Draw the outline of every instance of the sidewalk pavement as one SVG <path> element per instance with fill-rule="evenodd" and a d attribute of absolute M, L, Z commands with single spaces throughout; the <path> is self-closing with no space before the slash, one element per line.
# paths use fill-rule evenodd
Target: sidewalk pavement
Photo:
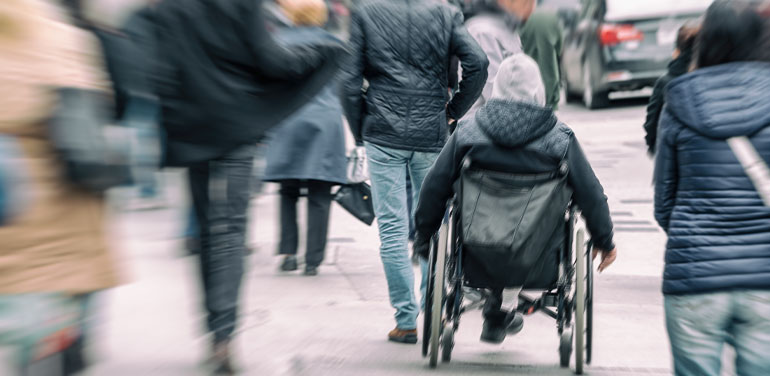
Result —
<path fill-rule="evenodd" d="M 368 228 L 334 205 L 326 260 L 317 277 L 278 273 L 279 258 L 275 256 L 278 216 L 275 187 L 267 185 L 267 193 L 252 202 L 249 242 L 256 251 L 249 259 L 242 292 L 241 319 L 236 344 L 236 360 L 244 375 L 445 375 L 484 375 L 517 374 L 570 375 L 571 371 L 558 368 L 558 338 L 554 321 L 543 315 L 527 316 L 524 331 L 497 346 L 479 343 L 482 320 L 479 312 L 465 313 L 456 340 L 452 363 L 440 365 L 438 370 L 430 370 L 420 354 L 420 346 L 388 343 L 387 332 L 394 327 L 393 310 L 389 304 L 385 278 L 379 258 L 376 224 Z M 567 107 L 562 118 L 574 129 L 607 191 L 616 224 L 616 242 L 621 253 L 615 265 L 596 279 L 594 363 L 586 372 L 591 375 L 670 375 L 670 356 L 664 323 L 660 286 L 665 236 L 654 224 L 652 213 L 651 163 L 645 154 L 636 118 L 642 118 L 643 109 L 614 109 L 623 120 L 607 112 L 588 113 Z M 208 340 L 202 335 L 204 326 L 197 258 L 183 256 L 181 235 L 186 217 L 186 198 L 176 194 L 183 185 L 174 176 L 169 181 L 175 200 L 166 211 L 124 213 L 115 221 L 113 238 L 121 252 L 127 284 L 103 294 L 103 321 L 95 347 L 98 362 L 86 375 L 206 375 L 201 364 L 207 352 Z"/>
<path fill-rule="evenodd" d="M 379 243 L 376 226 L 367 227 L 336 206 L 333 210 L 327 257 L 318 277 L 306 277 L 299 273 L 283 274 L 277 271 L 279 258 L 274 255 L 277 236 L 277 195 L 269 192 L 253 202 L 250 241 L 256 252 L 249 258 L 242 293 L 241 319 L 236 342 L 236 358 L 243 375 L 415 375 L 436 372 L 452 375 L 481 374 L 522 374 L 567 375 L 569 371 L 558 368 L 558 339 L 554 322 L 543 315 L 527 317 L 524 331 L 499 346 L 482 345 L 478 339 L 481 327 L 480 313 L 464 314 L 452 363 L 432 372 L 420 354 L 420 346 L 395 344 L 386 341 L 387 332 L 394 327 L 393 310 L 389 305 L 386 284 L 378 252 Z M 112 228 L 119 247 L 127 284 L 103 294 L 101 318 L 94 348 L 97 363 L 85 375 L 206 375 L 203 363 L 209 341 L 203 336 L 204 316 L 201 304 L 197 257 L 183 257 L 182 241 L 177 236 L 185 224 L 183 204 L 174 204 L 169 210 L 122 214 Z M 625 286 L 626 291 L 634 291 L 646 300 L 629 304 L 618 303 L 598 304 L 595 363 L 591 375 L 668 374 L 668 353 L 655 283 L 650 286 L 648 279 L 628 280 L 610 276 L 597 280 L 597 295 L 601 295 L 604 282 Z M 607 289 L 613 299 L 625 292 Z M 635 334 L 629 337 L 629 327 Z"/>

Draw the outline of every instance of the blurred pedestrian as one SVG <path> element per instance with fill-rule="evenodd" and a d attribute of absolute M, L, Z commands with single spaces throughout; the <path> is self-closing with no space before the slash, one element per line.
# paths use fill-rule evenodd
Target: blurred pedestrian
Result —
<path fill-rule="evenodd" d="M 304 275 L 315 276 L 325 254 L 333 186 L 347 183 L 347 163 L 342 108 L 339 100 L 337 82 L 331 82 L 317 96 L 296 113 L 281 124 L 273 134 L 267 153 L 267 165 L 263 180 L 280 183 L 280 240 L 277 254 L 284 255 L 280 268 L 283 272 L 298 270 L 297 253 L 299 234 L 297 220 L 297 202 L 300 196 L 306 196 L 308 201 L 305 267 Z M 276 31 L 276 36 L 290 43 L 310 38 L 325 37 L 334 38 L 320 27 L 326 23 L 328 10 L 322 0 L 279 0 L 280 5 L 291 23 Z"/>
<path fill-rule="evenodd" d="M 409 217 L 405 185 L 405 175 L 410 173 L 414 198 L 418 197 L 423 180 L 448 137 L 448 128 L 468 110 L 478 96 L 486 80 L 487 60 L 484 53 L 462 25 L 462 16 L 458 9 L 447 4 L 426 0 L 363 0 L 352 12 L 350 42 L 353 58 L 346 66 L 343 103 L 351 130 L 358 146 L 365 145 L 372 185 L 373 202 L 380 232 L 381 252 L 392 305 L 396 310 L 396 327 L 387 335 L 392 342 L 417 343 L 417 318 L 419 311 L 414 292 L 414 277 L 408 250 Z M 450 60 L 453 55 L 459 58 L 462 68 L 462 78 L 457 92 L 449 100 L 448 83 Z M 363 92 L 364 79 L 369 87 Z"/>
<path fill-rule="evenodd" d="M 546 93 L 546 105 L 556 111 L 560 100 L 561 78 L 560 62 L 563 46 L 563 30 L 558 15 L 555 10 L 547 9 L 537 9 L 528 19 L 522 27 L 520 32 L 522 45 L 524 52 L 536 61 L 540 70 Z"/>
<path fill-rule="evenodd" d="M 696 40 L 694 57 L 697 70 L 675 79 L 667 86 L 666 105 L 660 120 L 655 175 L 655 217 L 668 236 L 663 286 L 666 320 L 676 376 L 721 375 L 722 346 L 730 343 L 736 350 L 736 371 L 738 375 L 770 375 L 770 282 L 770 207 L 764 205 L 758 192 L 762 185 L 754 184 L 737 157 L 754 148 L 766 165 L 770 160 L 770 63 L 760 48 L 767 25 L 750 2 L 741 0 L 717 0 L 708 9 Z M 748 145 L 744 150 L 737 144 Z"/>
<path fill-rule="evenodd" d="M 338 68 L 337 59 L 345 49 L 341 44 L 331 40 L 288 47 L 277 44 L 266 29 L 262 0 L 194 0 L 189 1 L 163 1 L 156 6 L 155 12 L 160 60 L 159 89 L 163 104 L 163 126 L 166 132 L 165 155 L 167 165 L 189 167 L 189 180 L 200 241 L 200 259 L 208 327 L 213 336 L 211 352 L 213 364 L 219 374 L 233 374 L 230 342 L 236 326 L 240 286 L 243 275 L 248 205 L 251 197 L 252 168 L 256 146 L 268 130 L 274 127 L 316 95 Z"/>
<path fill-rule="evenodd" d="M 659 120 L 665 103 L 666 92 L 666 88 L 669 82 L 678 77 L 688 72 L 692 63 L 693 49 L 697 32 L 697 26 L 685 25 L 679 29 L 677 36 L 673 59 L 669 64 L 667 73 L 656 81 L 647 108 L 647 114 L 644 127 L 646 133 L 645 140 L 648 147 L 648 154 L 654 155 Z"/>
<path fill-rule="evenodd" d="M 140 141 L 136 143 L 137 152 L 137 163 L 142 165 L 135 178 L 138 197 L 127 197 L 123 206 L 128 209 L 145 210 L 162 208 L 163 204 L 158 198 L 158 182 L 155 175 L 158 168 L 159 155 L 158 102 L 152 82 L 155 63 L 152 34 L 154 30 L 150 22 L 142 20 L 150 10 L 149 5 L 156 0 L 64 0 L 74 19 L 76 24 L 94 34 L 99 40 L 112 87 L 114 103 L 113 122 L 131 127 L 137 132 Z"/>
<path fill-rule="evenodd" d="M 15 220 L 0 229 L 0 315 L 13 314 L 13 307 L 31 303 L 24 322 L 39 330 L 58 320 L 55 316 L 65 306 L 75 307 L 82 303 L 83 309 L 74 309 L 80 321 L 73 340 L 79 341 L 87 327 L 89 297 L 91 293 L 115 286 L 118 282 L 118 272 L 112 255 L 107 247 L 104 212 L 104 199 L 101 195 L 84 191 L 67 180 L 50 136 L 47 122 L 58 108 L 55 89 L 66 88 L 107 93 L 108 86 L 97 41 L 90 34 L 72 27 L 64 10 L 54 2 L 35 0 L 9 0 L 0 5 L 0 115 L 0 136 L 11 137 L 20 144 L 23 155 L 21 167 L 27 168 L 29 204 Z M 64 365 L 68 371 L 75 372 L 86 366 L 82 358 L 76 364 Z"/>
<path fill-rule="evenodd" d="M 487 78 L 481 95 L 465 116 L 469 118 L 490 98 L 498 68 L 503 60 L 512 55 L 523 51 L 519 33 L 522 26 L 534 11 L 536 7 L 536 0 L 477 0 L 477 4 L 474 8 L 474 15 L 465 23 L 468 31 L 482 48 L 489 61 Z"/>

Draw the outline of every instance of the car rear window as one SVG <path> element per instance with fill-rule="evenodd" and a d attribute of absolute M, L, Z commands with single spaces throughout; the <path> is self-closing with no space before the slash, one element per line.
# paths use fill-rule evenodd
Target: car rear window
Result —
<path fill-rule="evenodd" d="M 686 14 L 695 14 L 704 12 L 714 0 L 645 0 L 641 1 L 627 0 L 606 0 L 607 6 L 607 11 L 604 19 L 608 21 L 627 20 L 632 20 L 654 18 L 660 18 Z"/>

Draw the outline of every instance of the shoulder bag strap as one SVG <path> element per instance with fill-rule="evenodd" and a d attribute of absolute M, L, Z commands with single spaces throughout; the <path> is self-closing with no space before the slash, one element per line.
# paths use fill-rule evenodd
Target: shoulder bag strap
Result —
<path fill-rule="evenodd" d="M 726 140 L 728 144 L 739 161 L 758 192 L 766 207 L 770 207 L 770 169 L 765 161 L 761 157 L 747 137 L 733 137 Z"/>

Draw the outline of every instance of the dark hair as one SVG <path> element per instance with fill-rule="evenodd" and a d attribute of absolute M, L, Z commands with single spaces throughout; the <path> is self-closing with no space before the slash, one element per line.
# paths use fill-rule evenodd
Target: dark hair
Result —
<path fill-rule="evenodd" d="M 679 51 L 683 52 L 687 52 L 693 49 L 699 28 L 697 25 L 685 24 L 678 30 L 676 42 L 676 47 Z"/>
<path fill-rule="evenodd" d="M 756 2 L 745 0 L 716 0 L 707 10 L 703 23 L 696 39 L 696 64 L 698 68 L 702 68 L 731 62 L 756 60 L 756 53 L 762 37 L 764 22 L 756 7 Z"/>

